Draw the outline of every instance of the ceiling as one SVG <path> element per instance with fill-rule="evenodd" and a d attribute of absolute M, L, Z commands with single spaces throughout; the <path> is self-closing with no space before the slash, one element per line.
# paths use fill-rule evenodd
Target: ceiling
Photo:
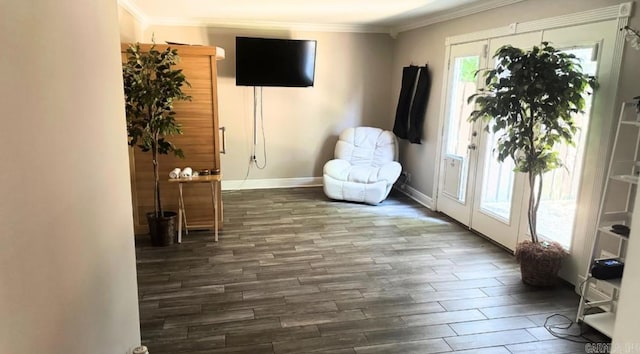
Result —
<path fill-rule="evenodd" d="M 153 24 L 176 25 L 217 25 L 225 27 L 312 27 L 316 29 L 331 28 L 364 32 L 396 32 L 404 30 L 408 27 L 417 27 L 495 8 L 524 0 L 120 0 L 119 2 L 145 25 Z"/>

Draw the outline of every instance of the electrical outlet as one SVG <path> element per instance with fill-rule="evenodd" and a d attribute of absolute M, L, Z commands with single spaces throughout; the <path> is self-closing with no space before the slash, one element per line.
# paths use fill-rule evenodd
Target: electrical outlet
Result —
<path fill-rule="evenodd" d="M 412 177 L 411 173 L 408 172 L 404 173 L 406 174 L 406 178 L 405 183 L 407 183 L 411 182 L 411 177 Z"/>

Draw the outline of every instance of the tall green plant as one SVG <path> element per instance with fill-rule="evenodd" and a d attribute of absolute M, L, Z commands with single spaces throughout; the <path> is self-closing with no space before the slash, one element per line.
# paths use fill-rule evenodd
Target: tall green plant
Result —
<path fill-rule="evenodd" d="M 173 153 L 180 158 L 184 158 L 183 151 L 167 140 L 166 136 L 182 133 L 181 125 L 177 122 L 175 117 L 176 113 L 173 109 L 173 102 L 179 100 L 188 100 L 192 99 L 181 90 L 184 85 L 190 86 L 181 70 L 172 68 L 180 60 L 176 49 L 167 48 L 162 51 L 157 50 L 154 45 L 147 51 L 142 51 L 138 43 L 127 48 L 127 60 L 123 65 L 123 76 L 126 106 L 126 117 L 128 136 L 128 142 L 130 146 L 137 146 L 144 152 L 151 152 L 154 175 L 154 211 L 156 218 L 164 215 L 161 201 L 159 177 L 159 170 L 158 155 Z"/>
<path fill-rule="evenodd" d="M 470 114 L 469 121 L 476 121 L 480 119 L 486 122 L 486 130 L 498 134 L 496 149 L 498 161 L 503 162 L 507 157 L 511 157 L 515 163 L 514 171 L 528 174 L 530 190 L 528 208 L 529 229 L 534 243 L 538 243 L 537 225 L 537 213 L 540 203 L 542 187 L 542 174 L 563 165 L 554 146 L 559 143 L 574 145 L 573 137 L 577 130 L 573 116 L 579 113 L 584 113 L 585 105 L 584 94 L 597 87 L 596 79 L 583 73 L 578 60 L 574 55 L 562 52 L 543 42 L 540 47 L 536 46 L 531 50 L 527 51 L 507 45 L 500 48 L 493 57 L 498 60 L 495 69 L 484 71 L 486 87 L 468 98 L 470 103 L 475 100 L 478 108 Z"/>

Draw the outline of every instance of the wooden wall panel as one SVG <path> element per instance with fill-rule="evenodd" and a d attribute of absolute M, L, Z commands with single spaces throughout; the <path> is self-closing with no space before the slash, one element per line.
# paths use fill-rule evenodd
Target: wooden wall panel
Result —
<path fill-rule="evenodd" d="M 159 159 L 161 178 L 161 196 L 165 210 L 177 211 L 178 186 L 167 182 L 169 172 L 175 168 L 191 167 L 194 171 L 205 169 L 220 169 L 217 111 L 216 47 L 175 46 L 181 59 L 177 67 L 182 69 L 191 87 L 184 87 L 185 93 L 193 97 L 191 101 L 175 102 L 176 120 L 182 125 L 183 135 L 172 136 L 169 140 L 184 151 L 185 159 L 181 159 L 171 155 L 162 155 Z M 150 153 L 144 153 L 136 148 L 130 150 L 130 161 L 132 181 L 132 195 L 136 233 L 147 233 L 146 213 L 153 210 L 153 170 Z M 209 184 L 187 184 L 183 188 L 187 218 L 189 226 L 211 225 L 213 212 Z M 127 57 L 125 51 L 129 44 L 122 44 L 123 60 Z M 164 50 L 166 46 L 156 45 L 157 50 Z M 222 202 L 220 197 L 217 205 L 222 208 Z M 143 49 L 148 49 L 151 45 L 142 45 Z M 220 227 L 222 227 L 222 213 L 220 213 Z"/>

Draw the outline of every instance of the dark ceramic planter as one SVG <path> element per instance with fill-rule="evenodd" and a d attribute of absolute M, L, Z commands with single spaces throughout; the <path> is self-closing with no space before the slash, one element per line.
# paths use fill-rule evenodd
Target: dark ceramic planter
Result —
<path fill-rule="evenodd" d="M 163 212 L 163 217 L 156 218 L 154 212 L 146 213 L 152 246 L 169 246 L 175 243 L 177 232 L 176 221 L 177 213 L 173 212 Z"/>

